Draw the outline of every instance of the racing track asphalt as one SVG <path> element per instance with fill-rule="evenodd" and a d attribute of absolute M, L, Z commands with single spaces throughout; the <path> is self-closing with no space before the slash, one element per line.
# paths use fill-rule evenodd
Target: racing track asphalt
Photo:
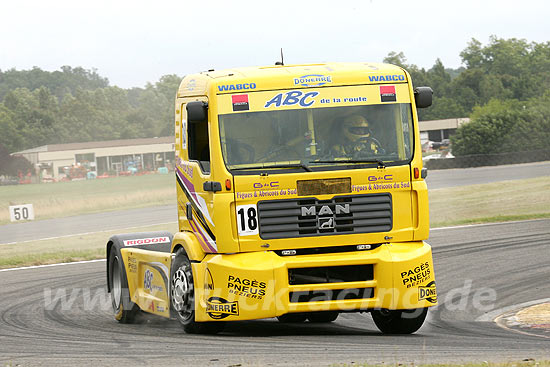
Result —
<path fill-rule="evenodd" d="M 333 363 L 419 363 L 453 361 L 507 361 L 528 359 L 550 359 L 550 339 L 517 333 L 501 328 L 491 321 L 481 321 L 488 315 L 518 304 L 549 297 L 550 219 L 499 224 L 472 226 L 433 230 L 429 241 L 433 246 L 439 306 L 430 312 L 426 323 L 415 335 L 389 336 L 379 333 L 367 314 L 343 314 L 332 324 L 281 324 L 273 319 L 228 324 L 225 332 L 216 336 L 185 335 L 177 323 L 152 316 L 142 318 L 141 324 L 121 325 L 113 319 L 105 288 L 105 262 L 98 262 L 0 272 L 0 365 L 224 365 L 329 365 Z M 57 302 L 47 309 L 48 289 L 54 295 L 61 290 L 75 296 L 71 306 Z M 95 297 L 96 303 L 84 302 L 85 297 Z"/>
<path fill-rule="evenodd" d="M 433 170 L 428 172 L 427 183 L 429 189 L 434 189 L 454 187 L 467 185 L 482 184 L 508 180 L 513 180 L 534 178 L 544 176 L 550 176 L 550 160 L 543 162 L 538 162 L 522 164 L 481 167 L 458 169 Z"/>
<path fill-rule="evenodd" d="M 10 224 L 0 226 L 0 244 L 19 242 L 62 236 L 109 230 L 121 229 L 173 222 L 177 222 L 177 211 L 175 205 L 166 205 L 146 208 L 81 215 L 71 217 L 42 220 L 31 222 Z M 539 162 L 526 164 L 472 168 L 429 171 L 427 181 L 429 189 L 434 189 L 493 182 L 505 180 L 533 178 L 543 176 L 550 176 L 550 162 Z"/>

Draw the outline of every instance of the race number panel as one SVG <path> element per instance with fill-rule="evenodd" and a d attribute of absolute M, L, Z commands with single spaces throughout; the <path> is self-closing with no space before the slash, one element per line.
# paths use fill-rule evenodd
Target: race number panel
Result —
<path fill-rule="evenodd" d="M 256 204 L 251 204 L 249 205 L 243 205 L 237 206 L 237 222 L 238 232 L 240 236 L 258 235 L 259 231 L 259 221 L 257 208 Z"/>

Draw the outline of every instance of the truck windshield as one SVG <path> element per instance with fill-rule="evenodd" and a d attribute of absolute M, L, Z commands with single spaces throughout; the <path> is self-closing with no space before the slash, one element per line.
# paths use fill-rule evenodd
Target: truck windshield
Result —
<path fill-rule="evenodd" d="M 318 167 L 353 167 L 361 163 L 386 164 L 410 161 L 413 148 L 411 104 L 407 103 L 395 103 L 395 104 L 331 107 L 239 113 L 220 115 L 219 122 L 222 151 L 226 165 L 229 170 L 239 170 L 302 165 L 313 168 Z"/>

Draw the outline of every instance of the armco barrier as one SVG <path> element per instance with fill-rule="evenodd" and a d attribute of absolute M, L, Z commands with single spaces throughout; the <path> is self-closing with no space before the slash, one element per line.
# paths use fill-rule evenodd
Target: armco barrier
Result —
<path fill-rule="evenodd" d="M 538 151 L 533 151 L 509 153 L 493 154 L 473 155 L 461 156 L 453 158 L 441 159 L 432 159 L 425 163 L 425 167 L 431 170 L 444 169 L 461 168 L 515 164 L 543 161 L 550 161 L 550 150 L 536 150 Z"/>

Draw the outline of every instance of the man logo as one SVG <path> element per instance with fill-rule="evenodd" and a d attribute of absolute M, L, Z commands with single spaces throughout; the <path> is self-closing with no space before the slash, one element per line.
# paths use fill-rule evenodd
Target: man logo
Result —
<path fill-rule="evenodd" d="M 334 229 L 335 227 L 334 222 L 334 218 L 330 217 L 328 218 L 319 218 L 318 221 L 318 228 L 322 230 L 327 229 Z"/>
<path fill-rule="evenodd" d="M 350 208 L 349 204 L 336 204 L 334 211 L 327 205 L 322 205 L 317 213 L 317 208 L 315 205 L 308 207 L 301 207 L 301 216 L 329 215 L 350 214 Z"/>

